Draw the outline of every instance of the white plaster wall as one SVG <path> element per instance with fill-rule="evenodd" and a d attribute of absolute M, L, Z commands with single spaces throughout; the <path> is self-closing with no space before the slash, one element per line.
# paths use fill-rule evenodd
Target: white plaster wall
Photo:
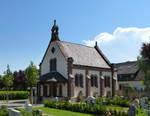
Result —
<path fill-rule="evenodd" d="M 62 88 L 62 94 L 65 98 L 66 97 L 68 96 L 67 92 L 68 94 L 67 90 L 68 91 L 67 87 L 67 83 L 63 84 L 61 85 L 63 85 Z"/>
<path fill-rule="evenodd" d="M 140 89 L 144 89 L 144 86 L 141 81 L 118 81 L 119 86 L 121 84 L 128 84 L 128 85 L 136 88 L 140 90 Z"/>
<path fill-rule="evenodd" d="M 60 49 L 56 43 L 54 42 L 53 41 L 48 49 L 48 51 L 41 65 L 41 75 L 43 75 L 50 72 L 50 59 L 56 58 L 57 60 L 57 72 L 61 73 L 65 78 L 68 78 L 67 73 L 67 62 L 65 58 L 60 50 Z M 55 52 L 53 53 L 52 54 L 51 50 L 53 46 L 55 48 Z"/>
<path fill-rule="evenodd" d="M 113 77 L 116 81 L 116 90 L 119 90 L 119 86 L 117 76 L 117 71 L 114 72 L 114 77 Z"/>
<path fill-rule="evenodd" d="M 92 87 L 91 85 L 91 90 L 90 95 L 93 96 L 95 94 L 93 93 L 98 93 L 98 96 L 96 97 L 100 96 L 100 78 L 99 71 L 89 71 L 89 74 L 87 75 L 91 76 L 92 74 L 95 75 L 96 74 L 98 78 L 97 80 L 98 82 L 98 87 Z"/>
<path fill-rule="evenodd" d="M 86 79 L 85 74 L 85 70 L 75 69 L 73 69 L 72 73 L 73 71 L 73 75 L 78 74 L 82 74 L 83 76 L 83 87 L 75 87 L 74 92 L 74 97 L 77 97 L 80 91 L 82 91 L 84 97 L 85 95 L 86 97 L 86 84 L 85 86 Z"/>

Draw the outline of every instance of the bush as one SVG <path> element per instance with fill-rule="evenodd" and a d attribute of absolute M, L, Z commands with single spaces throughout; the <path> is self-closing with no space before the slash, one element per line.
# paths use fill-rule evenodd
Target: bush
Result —
<path fill-rule="evenodd" d="M 55 100 L 45 100 L 44 102 L 44 106 L 46 107 L 55 108 L 59 109 L 72 111 L 75 112 L 87 113 L 91 114 L 100 115 L 104 115 L 106 112 L 106 108 L 103 106 L 95 104 L 97 105 L 91 105 L 83 103 L 72 104 L 66 101 L 58 102 L 53 101 Z"/>
<path fill-rule="evenodd" d="M 9 114 L 8 115 L 8 110 L 7 106 L 1 106 L 0 111 L 0 116 L 8 116 Z"/>
<path fill-rule="evenodd" d="M 120 97 L 114 97 L 116 98 L 111 98 L 105 99 L 106 104 L 109 105 L 116 105 L 124 107 L 129 107 L 130 105 L 128 101 L 128 100 L 125 99 Z"/>
<path fill-rule="evenodd" d="M 29 95 L 29 92 L 27 91 L 0 91 L 0 100 L 6 100 L 6 99 L 8 95 L 9 100 L 23 99 L 27 99 Z"/>
<path fill-rule="evenodd" d="M 115 116 L 127 116 L 127 112 L 123 111 L 109 110 L 110 111 L 106 110 L 106 106 L 103 106 L 101 103 L 101 99 L 98 99 L 97 102 L 97 104 L 93 105 L 86 104 L 84 103 L 80 103 L 72 104 L 66 101 L 58 102 L 57 102 L 53 100 L 45 100 L 44 102 L 44 106 L 47 107 L 59 109 L 72 111 L 74 112 L 89 113 L 87 114 L 101 115 L 101 116 L 105 115 L 109 112 Z"/>
<path fill-rule="evenodd" d="M 138 108 L 136 114 L 136 116 L 148 116 L 148 114 L 146 110 L 141 108 Z"/>

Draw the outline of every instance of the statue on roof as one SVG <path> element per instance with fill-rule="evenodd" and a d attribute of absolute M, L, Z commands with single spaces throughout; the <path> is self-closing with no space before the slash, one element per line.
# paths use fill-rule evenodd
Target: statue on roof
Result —
<path fill-rule="evenodd" d="M 58 32 L 59 28 L 56 24 L 56 20 L 54 20 L 54 24 L 51 30 L 52 34 L 51 35 L 51 42 L 54 41 L 59 41 L 59 36 L 58 35 L 59 33 Z"/>

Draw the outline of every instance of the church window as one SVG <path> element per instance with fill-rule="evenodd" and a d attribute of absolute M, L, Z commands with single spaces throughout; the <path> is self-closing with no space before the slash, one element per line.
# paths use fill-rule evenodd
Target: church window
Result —
<path fill-rule="evenodd" d="M 56 57 L 55 59 L 51 59 L 50 62 L 50 71 L 56 71 L 57 66 L 57 62 Z"/>
<path fill-rule="evenodd" d="M 54 53 L 55 52 L 55 48 L 53 47 L 52 46 L 51 52 Z"/>
<path fill-rule="evenodd" d="M 76 74 L 75 77 L 75 86 L 79 87 L 83 87 L 83 75 L 81 74 Z"/>
<path fill-rule="evenodd" d="M 94 87 L 98 87 L 98 80 L 96 79 L 98 79 L 97 75 L 91 75 L 91 86 Z"/>
<path fill-rule="evenodd" d="M 105 76 L 105 87 L 110 87 L 110 77 L 109 76 Z"/>

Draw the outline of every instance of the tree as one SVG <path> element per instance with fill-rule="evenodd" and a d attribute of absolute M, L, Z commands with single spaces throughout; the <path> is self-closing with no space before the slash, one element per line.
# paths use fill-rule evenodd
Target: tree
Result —
<path fill-rule="evenodd" d="M 3 82 L 5 86 L 7 91 L 10 90 L 10 89 L 13 85 L 13 75 L 9 67 L 9 65 L 7 65 L 7 68 L 5 72 L 4 73 L 3 78 Z M 8 100 L 9 99 L 7 94 L 6 99 Z"/>
<path fill-rule="evenodd" d="M 4 87 L 3 77 L 4 76 L 0 75 L 0 89 L 1 91 Z"/>
<path fill-rule="evenodd" d="M 30 89 L 31 101 L 32 104 L 32 90 L 33 86 L 36 86 L 37 82 L 38 84 L 39 78 L 39 73 L 36 67 L 33 63 L 32 61 L 30 64 L 26 69 L 25 73 L 27 80 L 27 84 Z"/>
<path fill-rule="evenodd" d="M 13 87 L 15 87 L 12 89 L 17 90 L 27 90 L 27 81 L 25 80 L 27 80 L 25 75 L 25 71 L 19 70 L 18 72 L 16 71 L 13 73 L 14 77 Z"/>
<path fill-rule="evenodd" d="M 8 64 L 7 67 L 7 68 L 5 72 L 4 73 L 3 78 L 3 82 L 6 88 L 6 90 L 9 90 L 13 85 L 13 74 L 10 69 Z"/>
<path fill-rule="evenodd" d="M 141 71 L 142 70 L 143 71 L 145 76 L 144 77 L 144 84 L 147 90 L 150 90 L 150 43 L 143 43 L 143 44 L 141 48 L 140 56 L 138 58 L 138 65 Z"/>

